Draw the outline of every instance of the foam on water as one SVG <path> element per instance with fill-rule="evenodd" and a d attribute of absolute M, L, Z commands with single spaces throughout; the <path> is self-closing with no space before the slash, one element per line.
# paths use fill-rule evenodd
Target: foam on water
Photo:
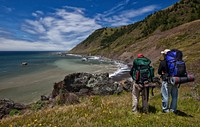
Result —
<path fill-rule="evenodd" d="M 109 66 L 105 67 L 106 70 L 110 70 L 108 69 L 112 70 L 113 71 L 109 71 L 109 77 L 113 77 L 119 74 L 121 74 L 125 72 L 130 71 L 129 67 L 127 66 L 129 65 L 123 64 L 125 63 L 119 61 L 115 61 L 110 59 L 99 56 L 88 56 L 88 58 L 87 56 L 88 60 L 96 60 L 100 62 L 100 63 L 103 62 L 111 64 L 115 67 L 115 70 L 111 69 L 111 67 L 109 68 Z M 96 70 L 95 73 L 98 72 L 103 72 L 100 70 Z M 84 56 L 78 55 L 78 56 L 80 57 L 85 58 Z M 71 54 L 69 55 L 76 56 L 77 56 L 77 55 Z M 117 70 L 116 68 L 117 66 Z"/>
<path fill-rule="evenodd" d="M 116 71 L 113 73 L 109 75 L 109 77 L 113 77 L 119 74 L 123 74 L 121 73 L 129 71 L 129 67 L 125 64 L 119 62 L 115 62 L 115 64 L 116 64 L 118 68 L 117 71 Z"/>

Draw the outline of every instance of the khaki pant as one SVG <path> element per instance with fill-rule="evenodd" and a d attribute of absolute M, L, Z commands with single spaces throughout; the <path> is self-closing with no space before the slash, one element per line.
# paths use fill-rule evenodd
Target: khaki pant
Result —
<path fill-rule="evenodd" d="M 138 111 L 139 103 L 140 94 L 142 91 L 142 108 L 143 112 L 147 112 L 148 110 L 148 98 L 147 93 L 148 95 L 147 90 L 147 88 L 142 89 L 139 85 L 140 84 L 136 84 L 134 81 L 133 85 L 132 94 L 132 110 L 133 112 L 137 112 Z"/>

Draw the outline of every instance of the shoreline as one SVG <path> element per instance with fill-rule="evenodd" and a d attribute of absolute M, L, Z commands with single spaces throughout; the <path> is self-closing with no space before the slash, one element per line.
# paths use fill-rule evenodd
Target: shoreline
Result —
<path fill-rule="evenodd" d="M 129 78 L 128 67 L 127 65 L 117 60 L 113 60 L 105 57 L 97 56 L 90 56 L 89 59 L 93 60 L 97 60 L 101 62 L 106 62 L 111 64 L 99 65 L 92 65 L 93 67 L 86 71 L 87 70 L 84 69 L 90 67 L 91 65 L 86 63 L 87 64 L 82 65 L 82 69 L 74 70 L 74 72 L 72 67 L 72 71 L 62 69 L 67 67 L 66 66 L 68 65 L 63 64 L 64 66 L 60 68 L 57 64 L 56 62 L 55 64 L 55 68 L 48 69 L 44 71 L 33 72 L 33 73 L 23 75 L 19 75 L 12 78 L 6 79 L 1 81 L 0 92 L 1 99 L 6 98 L 8 98 L 15 101 L 16 102 L 28 104 L 29 103 L 33 103 L 39 99 L 41 95 L 48 95 L 52 93 L 54 83 L 62 81 L 66 75 L 73 73 L 79 72 L 94 73 L 105 73 L 103 72 L 109 73 L 109 78 L 113 79 L 114 81 L 118 81 Z M 80 57 L 80 61 L 83 56 L 74 54 L 79 57 Z M 99 68 L 96 71 L 95 68 Z M 79 71 L 81 70 L 85 70 L 85 71 Z M 61 62 L 63 61 L 59 61 L 57 62 Z M 75 55 L 71 54 L 69 55 Z M 62 63 L 57 63 L 60 64 Z"/>
<path fill-rule="evenodd" d="M 129 71 L 125 71 L 123 72 L 118 74 L 110 78 L 113 79 L 114 81 L 118 81 L 117 82 L 122 80 L 131 78 L 130 73 L 129 75 Z"/>
<path fill-rule="evenodd" d="M 119 69 L 118 65 L 114 64 L 98 64 L 82 63 L 80 57 L 80 62 L 79 62 L 74 65 L 73 62 L 75 61 L 69 62 L 64 62 L 68 60 L 64 58 L 64 59 L 54 62 L 54 66 L 51 68 L 45 70 L 41 70 L 28 73 L 29 74 L 17 75 L 13 77 L 4 79 L 0 81 L 0 99 L 8 98 L 16 102 L 23 103 L 31 103 L 36 101 L 41 98 L 39 97 L 42 95 L 48 95 L 52 93 L 54 83 L 57 82 L 64 80 L 65 76 L 69 74 L 78 72 L 97 73 L 101 73 L 105 72 L 109 73 L 109 75 L 115 72 Z M 90 58 L 96 60 L 100 58 L 95 56 L 95 57 Z M 70 68 L 67 67 L 70 66 Z"/>
<path fill-rule="evenodd" d="M 73 82 L 77 80 L 82 84 L 82 80 L 84 82 L 85 79 L 83 77 L 90 75 L 92 77 L 85 78 L 88 79 L 84 84 L 92 84 L 94 83 L 89 83 L 89 80 L 93 80 L 94 80 L 93 78 L 91 74 L 100 74 L 94 79 L 97 81 L 103 82 L 106 83 L 106 86 L 102 85 L 100 91 L 96 91 L 99 86 L 97 84 L 96 88 L 92 89 L 91 90 L 95 91 L 102 94 L 102 96 L 105 90 L 108 95 L 111 93 L 114 94 L 109 90 L 115 90 L 116 93 L 119 92 L 120 84 L 116 90 L 114 86 L 113 88 L 115 82 L 119 82 L 126 79 L 130 78 L 129 71 L 129 66 L 119 61 L 101 57 L 94 56 L 89 59 L 94 59 L 103 63 L 109 63 L 107 64 L 95 64 L 91 65 L 90 63 L 82 64 L 79 63 L 74 66 L 76 66 L 80 65 L 81 66 L 77 70 L 73 70 L 73 65 L 69 67 L 74 71 L 70 73 L 67 73 L 62 67 L 64 66 L 58 66 L 63 64 L 66 66 L 65 67 L 71 64 L 71 62 L 67 64 L 61 60 L 56 63 L 55 64 L 55 68 L 48 69 L 44 71 L 33 72 L 33 73 L 23 75 L 19 75 L 15 77 L 8 80 L 2 81 L 0 82 L 5 84 L 7 85 L 0 86 L 0 97 L 1 95 L 0 101 L 5 102 L 4 107 L 7 103 L 12 102 L 14 105 L 17 104 L 24 107 L 24 110 L 29 109 L 31 105 L 37 105 L 38 102 L 43 101 L 47 101 L 42 99 L 47 98 L 50 106 L 55 105 L 53 104 L 56 100 L 56 98 L 51 98 L 55 95 L 55 91 L 57 91 L 55 86 L 64 81 L 67 75 L 77 75 L 76 73 L 89 73 L 82 77 L 84 79 L 77 78 L 72 80 L 73 76 L 68 81 Z M 81 90 L 80 88 L 79 92 L 76 96 L 73 92 L 70 94 L 74 94 L 78 99 L 78 95 L 81 94 Z M 86 65 L 87 70 L 83 71 L 80 72 L 81 68 L 85 68 Z M 62 96 L 58 94 L 57 94 L 57 96 Z M 91 87 L 88 87 L 88 91 L 89 89 Z M 48 104 L 43 106 L 48 106 Z M 80 76 L 76 76 L 74 77 L 79 77 Z M 8 114 L 4 114 L 5 116 Z M 83 92 L 82 94 L 85 95 Z M 12 105 L 11 108 L 12 110 Z"/>
<path fill-rule="evenodd" d="M 130 64 L 125 62 L 126 61 L 121 61 L 110 58 L 109 58 L 102 56 L 90 56 L 77 54 L 73 54 L 69 53 L 71 54 L 66 53 L 65 55 L 76 56 L 83 58 L 92 59 L 98 60 L 102 60 L 109 61 L 114 63 L 114 65 L 116 65 L 118 69 L 112 73 L 108 75 L 110 76 L 109 77 L 115 81 L 119 81 L 127 78 L 131 78 L 130 74 L 129 73 L 131 66 L 130 68 Z"/>

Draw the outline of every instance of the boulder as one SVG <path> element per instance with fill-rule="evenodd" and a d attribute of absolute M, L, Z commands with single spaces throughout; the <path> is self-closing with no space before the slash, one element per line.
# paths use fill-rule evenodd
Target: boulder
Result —
<path fill-rule="evenodd" d="M 41 95 L 41 101 L 47 101 L 51 98 L 50 97 L 45 95 Z"/>
<path fill-rule="evenodd" d="M 66 76 L 65 77 L 63 81 L 54 84 L 54 89 L 52 93 L 52 96 L 53 98 L 60 93 L 67 92 L 71 92 L 75 93 L 79 95 L 105 95 L 118 94 L 122 92 L 123 90 L 123 89 L 120 83 L 116 82 L 115 82 L 110 78 L 109 77 L 109 73 L 92 74 L 88 73 L 73 73 Z"/>
<path fill-rule="evenodd" d="M 86 89 L 89 91 L 85 92 L 85 93 L 97 95 L 108 95 L 116 93 L 120 93 L 116 90 L 119 90 L 120 85 L 115 83 L 109 78 L 109 74 L 107 73 L 94 74 L 86 73 L 74 73 L 70 75 L 67 75 L 64 80 L 64 85 L 67 90 L 67 91 L 74 92 L 82 92 L 83 94 L 83 90 L 87 90 Z"/>
<path fill-rule="evenodd" d="M 126 79 L 123 83 L 123 89 L 128 92 L 132 91 L 133 83 L 133 82 L 127 79 L 127 81 Z"/>
<path fill-rule="evenodd" d="M 23 104 L 17 103 L 13 103 L 15 102 L 9 99 L 1 99 L 0 102 L 0 119 L 9 114 L 11 110 L 15 109 L 20 110 L 22 110 L 26 108 L 27 107 Z"/>

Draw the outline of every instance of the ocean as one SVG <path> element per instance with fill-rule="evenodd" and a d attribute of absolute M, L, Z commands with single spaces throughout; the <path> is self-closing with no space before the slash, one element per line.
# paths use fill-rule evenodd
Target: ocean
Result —
<path fill-rule="evenodd" d="M 63 80 L 66 75 L 71 73 L 78 72 L 98 73 L 107 72 L 112 76 L 114 76 L 126 69 L 126 65 L 122 64 L 118 62 L 107 59 L 104 59 L 100 57 L 92 56 L 85 61 L 82 56 L 69 54 L 67 55 L 63 55 L 59 52 L 45 51 L 1 51 L 0 54 L 0 99 L 8 98 L 16 102 L 25 103 L 30 103 L 39 100 L 41 95 L 49 95 L 53 89 L 54 83 Z M 22 65 L 23 62 L 27 62 L 27 65 Z"/>

